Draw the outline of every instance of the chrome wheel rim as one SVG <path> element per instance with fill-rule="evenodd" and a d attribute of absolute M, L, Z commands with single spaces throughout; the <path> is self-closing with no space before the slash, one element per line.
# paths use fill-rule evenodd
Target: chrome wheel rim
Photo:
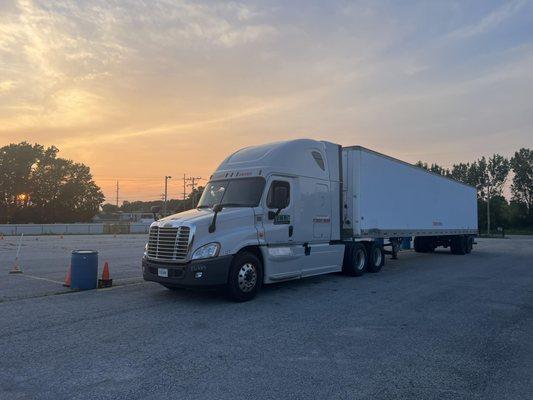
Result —
<path fill-rule="evenodd" d="M 355 266 L 357 270 L 361 270 L 364 268 L 365 264 L 365 255 L 363 250 L 361 249 L 357 251 L 355 255 Z"/>
<path fill-rule="evenodd" d="M 242 265 L 239 271 L 238 276 L 238 281 L 239 289 L 243 292 L 249 292 L 253 290 L 256 285 L 258 276 L 256 268 L 252 263 L 247 263 Z"/>
<path fill-rule="evenodd" d="M 381 264 L 382 258 L 382 254 L 380 249 L 375 247 L 373 256 L 374 264 L 374 265 L 378 266 Z"/>

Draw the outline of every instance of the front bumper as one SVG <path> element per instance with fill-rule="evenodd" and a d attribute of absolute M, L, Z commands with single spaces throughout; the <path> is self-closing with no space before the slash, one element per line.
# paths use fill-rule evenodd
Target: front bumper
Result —
<path fill-rule="evenodd" d="M 221 256 L 208 259 L 191 261 L 185 264 L 171 264 L 149 260 L 144 256 L 142 263 L 143 276 L 144 280 L 156 282 L 169 286 L 182 287 L 195 287 L 218 286 L 227 284 L 229 270 L 233 259 L 232 255 L 227 256 Z M 164 268 L 168 270 L 168 277 L 162 277 L 158 275 L 158 268 Z"/>

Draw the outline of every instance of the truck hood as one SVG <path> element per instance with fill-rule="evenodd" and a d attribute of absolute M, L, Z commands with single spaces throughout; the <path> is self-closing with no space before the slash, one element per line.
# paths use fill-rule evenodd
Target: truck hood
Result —
<path fill-rule="evenodd" d="M 192 209 L 190 210 L 175 214 L 161 219 L 153 223 L 152 226 L 167 227 L 176 227 L 185 223 L 186 225 L 193 224 L 198 227 L 203 226 L 208 226 L 212 220 L 214 212 L 210 209 Z M 252 208 L 246 207 L 227 207 L 217 214 L 217 226 L 231 220 L 240 219 L 247 219 L 254 215 Z"/>

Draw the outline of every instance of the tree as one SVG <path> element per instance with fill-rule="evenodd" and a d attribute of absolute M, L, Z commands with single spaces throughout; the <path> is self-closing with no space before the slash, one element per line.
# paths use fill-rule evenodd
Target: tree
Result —
<path fill-rule="evenodd" d="M 533 150 L 522 148 L 514 154 L 510 161 L 510 164 L 514 173 L 511 189 L 513 198 L 517 202 L 525 204 L 529 216 L 533 215 Z"/>
<path fill-rule="evenodd" d="M 430 165 L 421 161 L 418 161 L 415 165 L 419 167 L 440 175 L 447 176 L 451 173 L 446 169 L 435 163 L 433 163 Z"/>
<path fill-rule="evenodd" d="M 485 163 L 485 158 L 482 157 L 483 162 L 478 162 L 480 176 L 487 203 L 487 234 L 490 234 L 490 210 L 491 198 L 494 196 L 502 196 L 503 187 L 507 178 L 510 168 L 508 160 L 499 154 L 495 154 L 487 160 L 489 161 Z"/>
<path fill-rule="evenodd" d="M 121 208 L 115 205 L 116 204 L 106 203 L 101 206 L 103 212 L 108 213 L 118 212 L 120 209 Z M 129 202 L 125 202 L 127 201 L 123 202 L 129 204 Z"/>
<path fill-rule="evenodd" d="M 46 148 L 38 144 L 32 145 L 26 142 L 12 144 L 0 148 L 0 222 L 17 223 L 85 222 L 90 220 L 97 212 L 104 199 L 103 195 L 100 189 L 94 182 L 89 168 L 85 165 L 57 157 L 58 149 L 53 146 Z"/>
<path fill-rule="evenodd" d="M 478 188 L 480 185 L 480 179 L 476 163 L 460 163 L 453 165 L 449 175 L 452 178 L 459 181 L 471 186 Z"/>

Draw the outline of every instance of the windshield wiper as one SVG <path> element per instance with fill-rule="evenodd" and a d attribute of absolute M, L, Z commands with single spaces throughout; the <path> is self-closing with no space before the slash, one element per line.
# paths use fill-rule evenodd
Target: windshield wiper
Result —
<path fill-rule="evenodd" d="M 250 207 L 250 205 L 238 203 L 222 203 L 224 204 L 220 204 L 224 207 Z"/>
<path fill-rule="evenodd" d="M 195 208 L 199 209 L 206 208 L 210 208 L 210 206 L 206 205 L 199 205 Z"/>

